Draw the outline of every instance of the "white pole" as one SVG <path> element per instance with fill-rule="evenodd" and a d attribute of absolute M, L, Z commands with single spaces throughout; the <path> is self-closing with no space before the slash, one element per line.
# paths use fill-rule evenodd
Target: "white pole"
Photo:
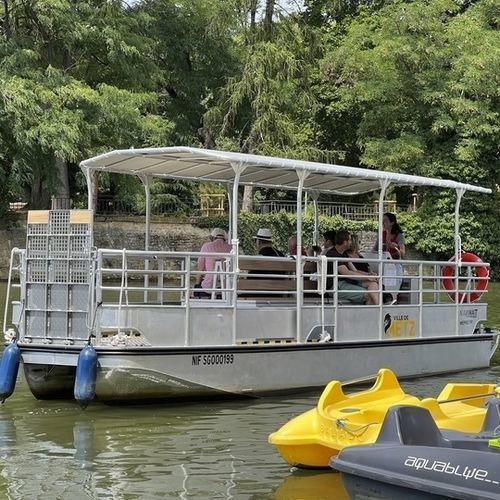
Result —
<path fill-rule="evenodd" d="M 383 225 L 384 203 L 384 199 L 386 191 L 390 184 L 390 180 L 384 179 L 380 181 L 381 189 L 378 202 L 378 249 L 379 257 L 378 255 L 379 260 L 382 260 L 383 254 L 383 231 L 382 227 Z"/>
<path fill-rule="evenodd" d="M 319 216 L 318 205 L 319 193 L 315 191 L 311 193 L 311 197 L 313 201 L 314 213 L 314 223 L 313 244 L 315 246 L 317 246 L 319 242 Z"/>
<path fill-rule="evenodd" d="M 228 240 L 226 241 L 231 241 L 232 239 L 232 215 L 234 208 L 232 200 L 232 185 L 228 183 L 226 191 L 226 195 L 228 200 L 229 218 L 228 236 Z"/>
<path fill-rule="evenodd" d="M 232 195 L 233 199 L 232 203 L 231 224 L 231 231 L 232 239 L 231 239 L 233 258 L 233 271 L 232 275 L 233 295 L 233 311 L 232 342 L 233 346 L 236 342 L 237 328 L 237 277 L 239 273 L 239 250 L 238 227 L 238 215 L 239 211 L 238 206 L 238 194 L 240 178 L 246 167 L 243 163 L 232 163 L 231 165 L 235 173 L 233 184 L 233 188 Z"/>
<path fill-rule="evenodd" d="M 93 187 L 92 176 L 88 167 L 83 168 L 83 169 L 86 180 L 87 186 L 87 190 L 88 200 L 87 204 L 88 210 L 94 210 L 92 192 L 93 194 Z"/>
<path fill-rule="evenodd" d="M 462 198 L 465 192 L 465 188 L 456 188 L 457 197 L 455 205 L 454 226 L 454 241 L 455 261 L 457 266 L 461 266 L 461 238 L 459 233 L 460 231 L 460 223 L 459 219 L 460 213 L 460 206 Z"/>
<path fill-rule="evenodd" d="M 384 179 L 380 181 L 381 189 L 379 197 L 378 206 L 378 270 L 379 288 L 378 292 L 379 298 L 379 339 L 383 339 L 384 334 L 383 321 L 383 317 L 384 313 L 383 308 L 383 276 L 384 272 L 383 255 L 383 231 L 382 227 L 383 223 L 384 201 L 385 194 L 390 184 L 390 180 Z"/>
<path fill-rule="evenodd" d="M 150 184 L 151 178 L 148 176 L 139 176 L 144 186 L 145 192 L 145 202 L 146 206 L 145 223 L 145 251 L 148 251 L 150 246 L 150 219 L 151 211 L 150 188 Z M 147 303 L 148 301 L 149 273 L 148 274 L 149 267 L 149 259 L 145 259 L 145 263 L 144 288 L 144 302 Z"/>
<path fill-rule="evenodd" d="M 297 234 L 297 244 L 296 267 L 296 341 L 298 344 L 301 340 L 302 323 L 301 319 L 302 313 L 303 295 L 302 297 L 303 289 L 302 264 L 302 197 L 304 182 L 308 175 L 308 171 L 298 170 L 297 171 L 299 182 L 297 190 L 297 197 L 296 206 L 297 220 L 296 224 Z"/>
<path fill-rule="evenodd" d="M 455 265 L 455 277 L 454 281 L 455 295 L 454 293 L 456 310 L 455 311 L 455 335 L 459 335 L 459 311 L 460 307 L 459 306 L 461 302 L 459 298 L 459 274 L 462 263 L 461 254 L 461 250 L 460 223 L 459 219 L 460 211 L 460 206 L 462 198 L 465 192 L 465 188 L 457 188 L 456 191 L 457 197 L 455 205 L 454 224 Z"/>

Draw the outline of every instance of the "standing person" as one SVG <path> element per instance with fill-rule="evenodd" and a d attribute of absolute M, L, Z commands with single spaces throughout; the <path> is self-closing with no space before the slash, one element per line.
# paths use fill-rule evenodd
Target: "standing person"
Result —
<path fill-rule="evenodd" d="M 392 259 L 399 260 L 403 258 L 405 254 L 405 238 L 401 228 L 398 223 L 395 214 L 388 212 L 383 215 L 382 251 L 389 252 Z M 393 298 L 393 302 L 397 301 L 398 290 L 400 290 L 404 272 L 402 264 L 398 263 L 393 267 L 394 275 L 384 279 L 385 288 Z M 374 251 L 378 250 L 378 240 L 374 247 Z M 390 270 L 386 269 L 387 273 Z"/>
<path fill-rule="evenodd" d="M 338 263 L 337 269 L 338 275 L 338 295 L 339 299 L 362 304 L 379 305 L 378 279 L 369 273 L 364 272 L 355 268 L 352 262 L 348 261 L 343 261 Z M 335 244 L 328 252 L 325 256 L 336 258 L 344 258 L 348 257 L 346 251 L 351 247 L 351 236 L 348 231 L 342 230 L 336 233 Z M 328 262 L 328 275 L 333 275 L 333 262 Z M 333 277 L 327 278 L 327 288 L 331 288 L 333 284 Z"/>
<path fill-rule="evenodd" d="M 214 228 L 211 233 L 210 240 L 209 242 L 204 243 L 200 250 L 200 252 L 204 254 L 198 258 L 197 267 L 199 274 L 197 275 L 195 288 L 202 289 L 209 289 L 213 288 L 214 274 L 209 271 L 214 271 L 216 261 L 220 260 L 220 257 L 214 257 L 209 254 L 216 253 L 230 253 L 232 247 L 227 242 L 227 236 L 225 230 L 218 228 Z M 212 292 L 199 291 L 195 291 L 195 297 L 202 298 L 209 298 L 212 296 Z"/>
<path fill-rule="evenodd" d="M 402 259 L 405 254 L 405 238 L 401 228 L 397 221 L 396 215 L 392 213 L 388 212 L 383 215 L 383 228 L 382 241 L 383 245 L 382 250 L 385 252 L 389 252 L 393 259 Z M 378 240 L 374 246 L 373 250 L 378 251 Z"/>
<path fill-rule="evenodd" d="M 258 251 L 259 255 L 277 257 L 283 257 L 283 254 L 278 250 L 273 247 L 272 240 L 272 233 L 270 229 L 266 228 L 260 228 L 257 233 L 254 237 Z"/>

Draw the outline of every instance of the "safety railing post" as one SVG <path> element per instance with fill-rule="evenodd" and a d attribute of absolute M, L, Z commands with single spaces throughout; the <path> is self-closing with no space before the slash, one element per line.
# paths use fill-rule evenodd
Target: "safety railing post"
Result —
<path fill-rule="evenodd" d="M 191 280 L 191 259 L 188 255 L 184 259 L 184 267 L 185 271 L 184 280 L 185 286 L 183 287 L 185 296 L 185 322 L 184 343 L 185 347 L 190 345 L 190 313 L 191 305 L 190 300 L 191 292 L 191 288 L 190 284 Z"/>

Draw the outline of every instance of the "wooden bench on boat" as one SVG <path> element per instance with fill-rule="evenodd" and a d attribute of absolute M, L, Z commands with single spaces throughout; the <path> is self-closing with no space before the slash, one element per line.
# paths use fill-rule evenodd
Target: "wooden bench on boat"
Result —
<path fill-rule="evenodd" d="M 274 292 L 274 296 L 279 296 L 278 292 L 290 292 L 296 290 L 296 281 L 295 277 L 296 267 L 296 263 L 295 259 L 291 258 L 287 261 L 271 257 L 267 260 L 257 257 L 245 256 L 239 259 L 239 270 L 249 273 L 239 277 L 237 283 L 237 287 L 240 295 L 244 297 L 252 292 Z M 309 276 L 305 276 L 303 283 L 303 290 L 310 293 L 315 292 L 317 288 L 317 282 L 309 280 Z M 304 264 L 302 273 L 308 275 L 316 272 L 316 263 L 308 261 Z M 269 278 L 264 276 L 260 277 L 254 275 L 260 273 L 266 273 L 271 274 L 274 276 Z"/>

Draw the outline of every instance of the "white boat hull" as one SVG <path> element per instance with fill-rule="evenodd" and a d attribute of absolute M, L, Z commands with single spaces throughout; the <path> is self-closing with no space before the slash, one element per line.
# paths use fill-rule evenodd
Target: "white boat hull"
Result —
<path fill-rule="evenodd" d="M 453 372 L 489 366 L 494 336 L 490 334 L 477 334 L 468 336 L 386 341 L 260 345 L 247 345 L 226 347 L 172 348 L 97 348 L 99 363 L 96 397 L 103 402 L 114 402 L 180 399 L 194 399 L 210 396 L 256 396 L 284 392 L 295 392 L 323 386 L 333 379 L 347 380 L 376 373 L 380 367 L 389 367 L 400 377 L 411 377 Z M 75 366 L 78 353 L 76 349 L 40 348 L 26 345 L 23 349 L 23 360 L 28 382 L 33 393 L 39 397 L 66 397 L 63 389 L 71 386 L 68 370 Z M 65 373 L 57 383 L 57 369 Z M 52 377 L 51 391 L 47 390 L 47 380 Z M 44 365 L 48 377 L 39 376 Z M 38 370 L 38 375 L 33 377 L 34 370 Z"/>

